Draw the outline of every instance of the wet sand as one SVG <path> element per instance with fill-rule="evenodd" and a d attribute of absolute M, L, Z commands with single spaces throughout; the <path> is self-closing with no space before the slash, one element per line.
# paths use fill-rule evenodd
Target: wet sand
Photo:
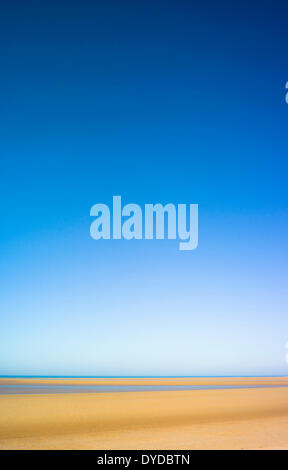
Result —
<path fill-rule="evenodd" d="M 239 449 L 288 448 L 288 387 L 283 386 L 288 384 L 288 378 L 266 378 L 176 379 L 58 379 L 58 383 L 78 383 L 109 384 L 115 383 L 125 385 L 133 383 L 158 384 L 211 384 L 266 385 L 283 385 L 277 388 L 254 388 L 176 391 L 163 391 L 107 393 L 76 393 L 16 395 L 1 395 L 0 400 L 0 449 Z M 25 379 L 26 384 L 31 384 L 39 379 Z M 46 383 L 57 379 L 40 379 Z M 19 381 L 24 379 L 10 379 Z"/>
<path fill-rule="evenodd" d="M 163 377 L 117 378 L 76 378 L 65 377 L 57 378 L 47 377 L 39 378 L 35 377 L 31 378 L 0 378 L 0 385 L 11 385 L 15 384 L 40 385 L 51 384 L 60 385 L 116 385 L 132 385 L 183 385 L 242 385 L 288 385 L 288 377 L 202 377 L 170 377 L 167 378 Z"/>

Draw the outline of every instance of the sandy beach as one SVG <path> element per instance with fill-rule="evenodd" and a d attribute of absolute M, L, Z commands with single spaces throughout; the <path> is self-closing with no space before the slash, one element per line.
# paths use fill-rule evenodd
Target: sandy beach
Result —
<path fill-rule="evenodd" d="M 25 385 L 31 385 L 32 393 L 11 395 L 6 394 L 0 395 L 0 449 L 249 449 L 288 448 L 288 378 L 267 378 L 225 378 L 129 379 L 25 379 Z M 240 386 L 262 385 L 264 388 L 256 388 L 168 391 L 146 391 L 111 393 L 79 393 L 41 394 L 33 393 L 33 384 L 48 383 L 59 384 L 123 384 L 162 384 L 219 385 L 236 384 Z M 0 385 L 12 385 L 23 381 L 23 379 L 6 379 L 2 378 Z"/>

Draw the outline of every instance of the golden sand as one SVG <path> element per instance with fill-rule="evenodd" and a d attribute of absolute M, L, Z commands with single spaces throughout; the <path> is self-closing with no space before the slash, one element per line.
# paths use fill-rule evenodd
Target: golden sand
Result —
<path fill-rule="evenodd" d="M 274 388 L 139 392 L 101 393 L 71 393 L 32 395 L 0 395 L 0 449 L 201 449 L 237 449 L 288 448 L 288 387 Z M 158 384 L 208 384 L 232 384 L 277 384 L 288 385 L 287 378 L 238 379 L 64 379 L 66 383 L 79 383 L 118 384 Z M 41 379 L 41 383 L 48 383 L 46 379 Z M 38 379 L 25 379 L 29 382 Z"/>

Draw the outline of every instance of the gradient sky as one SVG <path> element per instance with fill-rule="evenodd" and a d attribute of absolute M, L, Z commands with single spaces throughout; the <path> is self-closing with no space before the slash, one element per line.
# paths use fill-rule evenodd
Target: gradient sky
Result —
<path fill-rule="evenodd" d="M 287 138 L 288 106 L 285 102 L 285 84 L 288 79 L 287 34 L 288 9 L 279 2 L 232 2 L 152 1 L 65 1 L 17 2 L 12 0 L 1 5 L 1 118 L 0 347 L 0 374 L 61 375 L 286 375 L 285 344 L 288 339 L 287 262 L 288 219 L 287 214 Z M 196 251 L 180 252 L 176 240 L 94 241 L 89 234 L 91 205 L 100 202 L 112 205 L 112 195 L 122 195 L 123 203 L 199 203 L 199 245 Z"/>

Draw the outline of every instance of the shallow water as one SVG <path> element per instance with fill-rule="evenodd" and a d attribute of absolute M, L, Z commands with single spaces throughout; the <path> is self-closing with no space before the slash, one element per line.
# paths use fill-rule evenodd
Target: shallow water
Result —
<path fill-rule="evenodd" d="M 24 384 L 2 385 L 0 383 L 0 395 L 34 394 L 44 394 L 67 393 L 107 393 L 130 392 L 169 391 L 206 390 L 229 389 L 269 388 L 288 387 L 287 385 L 151 385 L 104 385 L 55 385 Z"/>

